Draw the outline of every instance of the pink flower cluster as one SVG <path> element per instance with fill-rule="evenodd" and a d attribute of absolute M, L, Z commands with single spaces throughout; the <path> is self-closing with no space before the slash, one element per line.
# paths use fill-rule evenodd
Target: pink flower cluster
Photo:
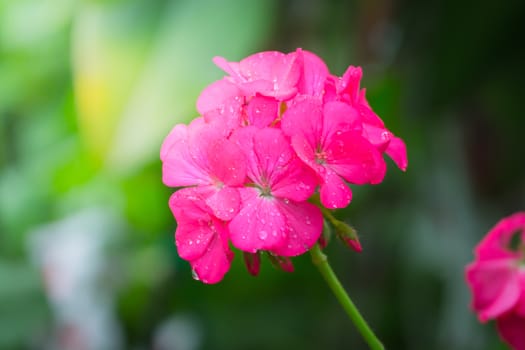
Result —
<path fill-rule="evenodd" d="M 501 220 L 485 237 L 475 248 L 475 261 L 466 267 L 466 278 L 473 295 L 472 308 L 476 311 L 481 322 L 495 319 L 500 336 L 515 350 L 525 350 L 525 212 L 520 212 Z"/>
<path fill-rule="evenodd" d="M 403 141 L 392 134 L 367 103 L 364 89 L 360 88 L 361 68 L 350 66 L 342 77 L 332 75 L 323 61 L 311 52 L 299 49 L 289 54 L 274 51 L 257 53 L 238 62 L 230 62 L 220 57 L 214 58 L 214 63 L 228 74 L 224 78 L 209 85 L 198 98 L 197 109 L 201 116 L 187 125 L 177 124 L 162 144 L 163 181 L 167 186 L 184 187 L 172 195 L 169 204 L 178 224 L 175 236 L 179 255 L 191 264 L 195 277 L 206 283 L 217 283 L 229 269 L 233 255 L 230 245 L 244 252 L 250 272 L 258 273 L 258 252 L 266 251 L 286 269 L 291 269 L 288 258 L 302 254 L 309 250 L 320 237 L 324 225 L 320 208 L 307 200 L 318 191 L 322 205 L 330 209 L 347 207 L 353 195 L 348 184 L 377 184 L 383 180 L 387 166 L 381 154 L 387 153 L 402 171 L 407 167 L 406 147 Z"/>

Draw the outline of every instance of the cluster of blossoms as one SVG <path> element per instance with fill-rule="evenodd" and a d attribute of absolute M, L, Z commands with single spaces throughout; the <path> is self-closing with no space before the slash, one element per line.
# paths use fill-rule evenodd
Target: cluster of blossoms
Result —
<path fill-rule="evenodd" d="M 481 322 L 495 319 L 500 336 L 515 350 L 525 350 L 525 212 L 520 212 L 501 220 L 485 237 L 475 248 L 475 261 L 466 267 L 466 278 L 473 295 L 472 308 L 476 311 Z"/>
<path fill-rule="evenodd" d="M 259 268 L 259 252 L 265 252 L 285 270 L 293 270 L 289 258 L 305 253 L 319 240 L 323 229 L 322 207 L 327 209 L 344 208 L 351 202 L 352 194 L 348 184 L 379 184 L 383 179 L 387 168 L 382 154 L 387 153 L 402 171 L 407 167 L 406 147 L 403 141 L 391 133 L 369 105 L 365 97 L 365 90 L 360 88 L 361 68 L 350 66 L 342 77 L 332 75 L 323 61 L 311 52 L 299 49 L 292 53 L 260 52 L 237 62 L 230 62 L 220 57 L 214 58 L 214 63 L 228 74 L 224 78 L 209 85 L 198 98 L 197 107 L 200 116 L 187 125 L 177 124 L 162 144 L 163 181 L 167 186 L 182 187 L 171 196 L 169 204 L 178 224 L 175 237 L 179 255 L 191 264 L 195 277 L 206 283 L 217 283 L 229 269 L 233 254 L 230 245 L 244 252 L 249 272 L 257 275 Z M 320 196 L 318 205 L 307 201 L 314 196 Z"/>

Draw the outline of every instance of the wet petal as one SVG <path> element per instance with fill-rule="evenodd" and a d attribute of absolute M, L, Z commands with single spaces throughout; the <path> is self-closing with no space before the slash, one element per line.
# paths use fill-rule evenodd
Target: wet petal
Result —
<path fill-rule="evenodd" d="M 320 188 L 320 195 L 321 203 L 327 208 L 333 209 L 338 208 L 345 208 L 350 202 L 352 198 L 352 193 L 348 185 L 344 182 L 342 178 L 332 171 L 328 169 L 324 175 L 324 181 Z"/>
<path fill-rule="evenodd" d="M 220 189 L 212 192 L 210 196 L 206 198 L 206 203 L 211 209 L 216 217 L 222 220 L 229 221 L 238 213 L 240 204 L 240 196 L 238 191 L 236 188 L 228 187 L 224 187 Z"/>
<path fill-rule="evenodd" d="M 274 254 L 282 256 L 295 256 L 303 254 L 310 249 L 317 241 L 321 235 L 323 227 L 323 218 L 320 209 L 311 203 L 305 202 L 299 202 L 279 200 L 278 205 L 285 218 L 286 240 L 284 244 L 271 250 Z"/>
<path fill-rule="evenodd" d="M 405 171 L 408 165 L 407 153 L 406 146 L 402 139 L 396 137 L 392 137 L 386 149 L 386 152 L 389 156 L 401 170 Z"/>
<path fill-rule="evenodd" d="M 386 164 L 383 158 L 376 148 L 374 147 L 358 133 L 349 131 L 351 132 L 338 132 L 332 136 L 325 149 L 327 156 L 326 162 L 330 168 L 349 182 L 355 184 L 376 184 L 382 181 L 386 172 Z"/>
<path fill-rule="evenodd" d="M 282 214 L 277 204 L 277 200 L 270 197 L 261 197 L 258 190 L 251 188 L 241 189 L 242 199 L 241 208 L 238 215 L 229 223 L 229 227 L 232 244 L 237 248 L 244 251 L 254 253 L 259 250 L 271 250 L 276 248 L 283 244 L 285 222 Z"/>

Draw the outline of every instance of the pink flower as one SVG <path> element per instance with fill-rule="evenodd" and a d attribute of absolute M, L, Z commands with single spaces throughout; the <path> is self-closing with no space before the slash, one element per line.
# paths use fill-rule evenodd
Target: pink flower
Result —
<path fill-rule="evenodd" d="M 206 203 L 217 217 L 224 220 L 229 220 L 238 212 L 240 201 L 240 197 L 236 187 L 242 185 L 245 179 L 246 167 L 244 156 L 238 146 L 225 138 L 222 124 L 205 124 L 202 118 L 197 118 L 188 126 L 181 124 L 176 125 L 164 142 L 161 149 L 161 158 L 163 162 L 163 181 L 166 185 L 175 187 L 200 185 L 201 193 L 206 193 L 205 199 Z"/>
<path fill-rule="evenodd" d="M 359 67 L 349 66 L 341 78 L 330 76 L 327 80 L 325 88 L 325 101 L 337 100 L 347 103 L 355 109 L 363 127 L 363 136 L 381 152 L 387 153 L 390 157 L 401 170 L 405 171 L 408 165 L 406 146 L 402 139 L 394 136 L 385 126 L 382 120 L 371 108 L 365 96 L 366 90 L 360 88 L 360 83 L 362 76 L 362 69 Z"/>
<path fill-rule="evenodd" d="M 288 109 L 283 116 L 282 123 L 282 130 L 291 137 L 291 143 L 298 156 L 315 171 L 321 180 L 320 194 L 322 204 L 329 208 L 341 208 L 347 206 L 351 199 L 351 191 L 344 181 L 356 184 L 376 184 L 382 181 L 386 170 L 386 165 L 379 152 L 372 144 L 361 135 L 361 126 L 354 109 L 344 103 L 338 101 L 323 103 L 319 99 L 305 98 L 297 102 Z"/>
<path fill-rule="evenodd" d="M 499 332 L 503 339 L 515 349 L 525 349 L 525 212 L 515 214 L 500 221 L 485 237 L 478 245 L 475 250 L 475 261 L 466 267 L 466 278 L 473 295 L 472 308 L 476 311 L 481 322 L 485 322 L 491 319 L 496 319 Z"/>
<path fill-rule="evenodd" d="M 210 207 L 206 205 L 205 197 L 198 188 L 186 188 L 176 192 L 170 197 L 169 205 L 178 224 L 175 236 L 175 241 L 180 257 L 190 262 L 195 278 L 205 283 L 218 283 L 229 269 L 233 256 L 228 244 L 229 235 L 226 224 L 221 220 L 215 217 Z"/>
<path fill-rule="evenodd" d="M 260 250 L 268 251 L 280 256 L 295 256 L 303 253 L 310 249 L 320 236 L 322 229 L 322 216 L 319 208 L 305 201 L 311 196 L 315 189 L 316 183 L 315 177 L 296 156 L 285 137 L 280 130 L 272 128 L 257 129 L 253 126 L 237 130 L 231 137 L 244 152 L 248 163 L 247 168 L 247 175 L 251 185 L 240 190 L 242 199 L 241 208 L 238 215 L 232 219 L 229 225 L 232 243 L 237 248 L 247 252 L 254 253 Z"/>
<path fill-rule="evenodd" d="M 259 271 L 261 251 L 265 251 L 273 264 L 286 271 L 293 271 L 291 257 L 306 253 L 319 239 L 324 225 L 320 207 L 307 202 L 318 189 L 323 206 L 330 208 L 344 208 L 351 201 L 351 191 L 347 184 L 376 184 L 382 181 L 387 168 L 381 154 L 387 153 L 403 171 L 407 167 L 405 143 L 388 131 L 381 120 L 371 109 L 360 86 L 361 69 L 351 66 L 341 79 L 331 75 L 323 60 L 311 52 L 298 49 L 290 54 L 272 51 L 258 53 L 236 62 L 230 62 L 219 56 L 213 61 L 228 74 L 204 89 L 195 104 L 200 115 L 188 125 L 177 124 L 164 141 L 160 151 L 164 184 L 181 188 L 170 198 L 170 207 L 177 221 L 176 242 L 181 257 L 189 261 L 197 277 L 207 283 L 217 283 L 229 268 L 232 255 L 228 243 L 242 250 L 249 272 L 255 276 Z M 345 242 L 359 251 L 361 247 L 354 231 Z"/>

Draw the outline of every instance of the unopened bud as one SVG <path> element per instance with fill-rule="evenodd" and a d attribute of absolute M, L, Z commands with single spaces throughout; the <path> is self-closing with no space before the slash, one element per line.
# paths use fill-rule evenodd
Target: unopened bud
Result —
<path fill-rule="evenodd" d="M 290 273 L 294 271 L 294 267 L 289 257 L 285 257 L 276 255 L 269 253 L 268 256 L 273 266 L 277 268 L 286 272 L 290 272 Z"/>
<path fill-rule="evenodd" d="M 359 253 L 362 252 L 362 247 L 360 243 L 359 238 L 355 229 L 349 225 L 341 221 L 337 221 L 334 225 L 337 235 L 347 247 L 348 247 Z"/>

